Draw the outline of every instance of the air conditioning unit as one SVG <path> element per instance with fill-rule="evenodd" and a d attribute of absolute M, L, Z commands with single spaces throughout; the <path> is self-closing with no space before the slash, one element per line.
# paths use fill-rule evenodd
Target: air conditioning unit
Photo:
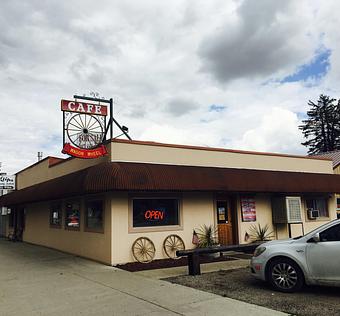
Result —
<path fill-rule="evenodd" d="M 320 217 L 320 213 L 319 210 L 309 209 L 308 210 L 308 218 L 311 219 L 315 219 L 319 217 Z"/>
<path fill-rule="evenodd" d="M 303 222 L 302 221 L 301 202 L 301 197 L 290 197 L 278 196 L 272 198 L 272 207 L 273 223 L 276 224 L 299 223 Z"/>

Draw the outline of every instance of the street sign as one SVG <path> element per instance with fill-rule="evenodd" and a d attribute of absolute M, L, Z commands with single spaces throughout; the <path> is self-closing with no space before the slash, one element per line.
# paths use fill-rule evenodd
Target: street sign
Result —
<path fill-rule="evenodd" d="M 13 190 L 15 190 L 15 176 L 13 175 L 0 175 L 0 189 Z"/>

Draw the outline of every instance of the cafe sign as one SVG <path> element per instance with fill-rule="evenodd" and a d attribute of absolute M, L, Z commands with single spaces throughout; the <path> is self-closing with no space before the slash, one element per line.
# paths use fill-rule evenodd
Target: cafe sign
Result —
<path fill-rule="evenodd" d="M 88 159 L 97 158 L 107 154 L 107 150 L 103 144 L 103 140 L 105 139 L 106 129 L 106 118 L 108 110 L 106 105 L 83 102 L 76 100 L 61 100 L 61 110 L 63 113 L 63 153 L 68 154 L 74 157 Z"/>

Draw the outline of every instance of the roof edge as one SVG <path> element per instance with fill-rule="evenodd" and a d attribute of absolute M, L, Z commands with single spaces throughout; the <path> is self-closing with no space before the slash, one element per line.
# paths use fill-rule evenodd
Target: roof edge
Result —
<path fill-rule="evenodd" d="M 166 147 L 186 149 L 200 150 L 211 151 L 225 152 L 243 154 L 261 155 L 266 156 L 273 156 L 291 158 L 309 159 L 316 160 L 332 161 L 331 158 L 322 157 L 308 156 L 289 154 L 266 152 L 249 151 L 243 150 L 228 149 L 217 147 L 207 147 L 191 145 L 184 145 L 167 143 L 163 143 L 151 141 L 130 140 L 120 139 L 114 139 L 108 140 L 108 142 L 117 143 L 127 143 L 125 144 L 131 143 L 137 145 L 157 146 L 162 147 Z"/>

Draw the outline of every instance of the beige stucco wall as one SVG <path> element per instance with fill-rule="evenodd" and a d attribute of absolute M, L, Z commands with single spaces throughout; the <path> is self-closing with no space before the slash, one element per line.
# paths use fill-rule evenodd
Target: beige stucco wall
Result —
<path fill-rule="evenodd" d="M 206 148 L 207 150 L 170 147 L 159 145 L 148 145 L 135 143 L 119 142 L 112 142 L 112 154 L 111 152 L 112 161 L 122 161 L 166 164 L 183 165 L 206 166 L 253 169 L 290 171 L 324 173 L 333 174 L 332 162 L 327 160 L 313 159 L 302 157 L 294 157 L 271 155 L 267 154 L 265 155 L 257 154 L 220 151 L 213 151 Z"/>
<path fill-rule="evenodd" d="M 255 194 L 256 208 L 256 215 L 257 219 L 256 222 L 242 222 L 240 200 L 238 197 L 238 208 L 237 206 L 238 217 L 239 239 L 240 243 L 246 243 L 245 239 L 245 235 L 253 224 L 258 225 L 259 223 L 262 227 L 268 224 L 269 226 L 269 230 L 272 231 L 275 239 L 284 239 L 289 237 L 288 226 L 287 224 L 279 224 L 275 225 L 272 223 L 272 219 L 271 198 L 269 194 Z M 328 205 L 329 217 L 325 218 L 326 217 L 313 220 L 308 219 L 307 212 L 307 208 L 305 202 L 305 197 L 301 197 L 302 216 L 304 231 L 305 234 L 322 225 L 336 218 L 336 207 L 334 194 L 328 198 Z M 292 237 L 303 235 L 302 226 L 301 224 L 292 224 L 291 229 Z M 249 239 L 248 242 L 252 242 Z"/>
<path fill-rule="evenodd" d="M 84 232 L 84 199 L 82 199 L 81 224 L 81 231 L 71 231 L 63 229 L 49 228 L 49 203 L 37 203 L 26 206 L 26 228 L 24 232 L 24 241 L 53 248 L 78 255 L 109 264 L 117 264 L 135 261 L 132 255 L 131 246 L 138 237 L 148 237 L 154 242 L 156 253 L 155 259 L 161 259 L 166 257 L 163 251 L 163 241 L 169 234 L 178 234 L 184 241 L 187 249 L 194 247 L 192 243 L 192 232 L 203 224 L 216 226 L 215 203 L 214 193 L 184 193 L 175 195 L 181 200 L 181 227 L 162 231 L 133 231 L 129 219 L 131 213 L 130 198 L 136 195 L 130 193 L 116 192 L 106 194 L 105 221 L 105 234 Z M 264 226 L 268 223 L 270 231 L 274 232 L 275 238 L 281 239 L 288 238 L 288 226 L 282 224 L 276 227 L 272 222 L 271 198 L 269 194 L 255 194 L 257 222 L 242 222 L 240 200 L 240 196 L 237 197 L 237 222 L 239 243 L 251 242 L 251 240 L 245 241 L 245 236 L 252 224 Z M 329 211 L 330 217 L 316 220 L 308 220 L 304 199 L 302 197 L 302 210 L 305 232 L 308 232 L 332 219 L 336 218 L 335 201 L 333 195 L 329 200 Z M 292 225 L 292 237 L 302 234 L 301 225 Z"/>
<path fill-rule="evenodd" d="M 51 228 L 49 224 L 49 203 L 39 203 L 31 204 L 26 206 L 26 225 L 23 236 L 23 241 L 31 243 L 41 245 L 56 249 L 88 258 L 108 264 L 111 264 L 111 211 L 109 198 L 105 198 L 104 233 L 84 232 L 84 199 L 81 197 L 81 206 L 80 231 L 75 231 L 64 229 L 65 214 L 63 211 L 62 228 Z"/>
<path fill-rule="evenodd" d="M 271 200 L 270 195 L 262 194 L 256 194 L 258 195 L 253 195 L 255 199 L 256 217 L 256 222 L 242 222 L 241 206 L 240 201 L 240 197 L 238 197 L 237 210 L 238 225 L 239 235 L 239 241 L 242 245 L 242 243 L 248 243 L 252 241 L 250 238 L 247 242 L 245 239 L 246 231 L 250 236 L 250 226 L 254 225 L 258 226 L 259 223 L 262 228 L 268 223 L 269 228 L 269 232 L 273 232 L 273 237 L 274 235 L 276 239 L 276 231 L 272 222 L 272 217 Z"/>
<path fill-rule="evenodd" d="M 328 199 L 328 209 L 329 217 L 322 217 L 315 220 L 312 220 L 308 219 L 307 213 L 307 209 L 304 196 L 303 198 L 302 196 L 302 216 L 304 223 L 304 230 L 305 234 L 330 221 L 331 220 L 336 219 L 336 202 L 335 197 L 334 195 L 330 195 Z M 293 225 L 291 226 L 292 230 L 292 237 L 294 237 L 302 235 L 302 230 L 301 225 Z M 287 234 L 288 236 L 288 231 Z"/>
<path fill-rule="evenodd" d="M 107 156 L 96 159 L 80 159 L 76 158 L 68 159 L 60 163 L 49 166 L 48 158 L 22 171 L 17 174 L 17 190 L 83 169 L 100 163 L 106 161 L 119 161 L 153 163 L 183 165 L 206 166 L 253 169 L 290 171 L 324 173 L 333 174 L 332 162 L 327 160 L 309 159 L 311 158 L 282 156 L 266 154 L 258 154 L 222 151 L 197 149 L 183 148 L 179 148 L 175 146 L 151 145 L 135 142 L 129 142 L 113 141 L 106 145 L 109 153 Z"/>
<path fill-rule="evenodd" d="M 151 239 L 155 245 L 156 251 L 155 259 L 165 258 L 163 251 L 163 242 L 166 237 L 171 234 L 178 234 L 183 240 L 187 249 L 192 248 L 192 236 L 193 230 L 204 224 L 214 224 L 214 214 L 213 193 L 182 193 L 182 223 L 183 227 L 178 229 L 156 232 L 147 232 L 129 233 L 129 226 L 128 215 L 130 211 L 129 206 L 128 193 L 114 193 L 112 196 L 112 262 L 117 264 L 134 261 L 131 250 L 131 246 L 136 239 L 143 236 Z"/>
<path fill-rule="evenodd" d="M 42 182 L 84 169 L 89 167 L 106 161 L 110 161 L 110 154 L 111 150 L 110 148 L 111 144 L 107 144 L 109 155 L 100 158 L 94 159 L 84 159 L 74 158 L 68 159 L 60 163 L 51 166 L 50 167 L 48 163 L 48 159 L 46 159 L 37 164 L 18 173 L 16 178 L 17 184 L 17 189 L 21 189 L 25 187 L 30 186 Z"/>

